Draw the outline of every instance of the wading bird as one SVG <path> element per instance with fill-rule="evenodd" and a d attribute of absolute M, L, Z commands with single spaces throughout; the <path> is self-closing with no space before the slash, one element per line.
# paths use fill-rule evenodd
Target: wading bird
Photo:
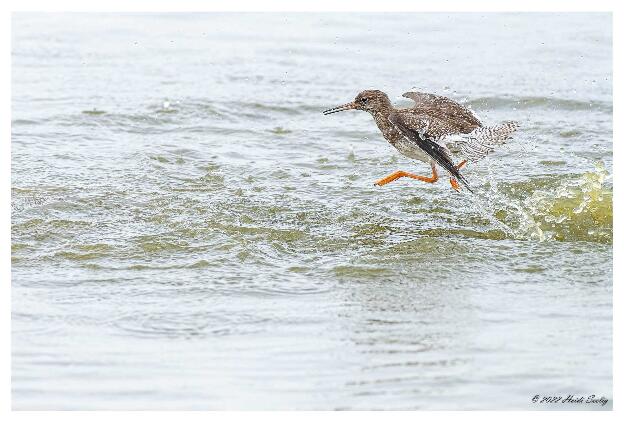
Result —
<path fill-rule="evenodd" d="M 399 170 L 375 182 L 379 187 L 402 177 L 407 177 L 430 183 L 438 182 L 437 164 L 450 174 L 450 183 L 455 190 L 459 191 L 459 182 L 472 192 L 465 177 L 460 173 L 460 169 L 468 162 L 476 162 L 489 154 L 497 146 L 505 143 L 519 126 L 516 122 L 508 121 L 496 126 L 485 127 L 471 110 L 446 97 L 420 92 L 408 92 L 402 95 L 415 101 L 415 105 L 410 108 L 394 108 L 385 92 L 377 90 L 365 90 L 358 94 L 353 102 L 323 111 L 325 115 L 353 109 L 367 111 L 372 115 L 384 138 L 402 154 L 407 157 L 429 163 L 432 170 L 432 176 L 423 176 Z M 464 160 L 455 165 L 450 157 L 453 152 Z"/>

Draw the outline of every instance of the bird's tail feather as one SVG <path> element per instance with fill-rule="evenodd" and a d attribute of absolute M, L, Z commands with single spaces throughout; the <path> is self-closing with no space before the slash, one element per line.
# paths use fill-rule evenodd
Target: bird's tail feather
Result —
<path fill-rule="evenodd" d="M 507 121 L 495 126 L 483 127 L 478 128 L 462 137 L 463 139 L 458 146 L 461 153 L 467 160 L 475 162 L 485 157 L 498 146 L 506 143 L 510 139 L 512 135 L 519 127 L 518 123 L 513 121 Z"/>

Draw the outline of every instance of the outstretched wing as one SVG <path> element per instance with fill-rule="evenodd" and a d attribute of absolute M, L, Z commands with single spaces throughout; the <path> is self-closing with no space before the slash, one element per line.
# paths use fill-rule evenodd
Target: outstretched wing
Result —
<path fill-rule="evenodd" d="M 471 192 L 473 192 L 469 186 L 467 181 L 455 166 L 449 154 L 447 149 L 436 141 L 444 131 L 444 123 L 436 119 L 411 113 L 394 112 L 389 116 L 388 120 L 409 140 L 413 142 L 428 155 L 438 164 L 446 170 L 459 181 Z"/>
<path fill-rule="evenodd" d="M 504 144 L 508 141 L 519 126 L 517 122 L 511 121 L 506 121 L 499 125 L 487 127 L 480 127 L 466 135 L 462 135 L 456 145 L 462 155 L 471 162 L 475 162 L 485 157 L 497 147 Z"/>
<path fill-rule="evenodd" d="M 454 123 L 459 132 L 466 133 L 470 132 L 482 125 L 480 121 L 471 110 L 455 101 L 446 97 L 422 92 L 405 92 L 402 97 L 413 99 L 415 102 L 414 109 L 421 113 L 438 117 L 442 119 L 446 119 Z"/>

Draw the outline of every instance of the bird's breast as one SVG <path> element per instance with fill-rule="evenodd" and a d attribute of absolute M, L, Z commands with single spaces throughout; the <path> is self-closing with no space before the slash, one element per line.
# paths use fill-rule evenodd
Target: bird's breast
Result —
<path fill-rule="evenodd" d="M 426 162 L 430 162 L 430 157 L 413 142 L 404 137 L 396 127 L 388 119 L 384 114 L 379 113 L 374 115 L 373 115 L 377 125 L 386 140 L 393 146 L 403 155 L 409 158 Z"/>

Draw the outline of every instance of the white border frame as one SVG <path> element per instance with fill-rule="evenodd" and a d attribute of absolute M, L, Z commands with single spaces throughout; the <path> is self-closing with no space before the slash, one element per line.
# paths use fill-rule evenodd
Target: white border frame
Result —
<path fill-rule="evenodd" d="M 614 113 L 613 120 L 614 162 L 619 164 L 621 157 L 620 139 L 621 129 L 621 93 L 619 81 L 621 66 L 622 37 L 621 1 L 594 0 L 542 1 L 531 0 L 519 1 L 459 1 L 447 0 L 415 2 L 393 0 L 305 1 L 274 0 L 270 1 L 232 0 L 225 2 L 192 1 L 186 0 L 168 1 L 158 0 L 133 2 L 117 0 L 95 3 L 61 0 L 53 1 L 4 1 L 0 17 L 2 62 L 0 83 L 6 99 L 1 102 L 0 116 L 2 139 L 0 154 L 1 213 L 4 223 L 1 228 L 0 256 L 2 260 L 0 270 L 2 312 L 2 350 L 0 369 L 2 388 L 0 392 L 2 421 L 78 421 L 82 423 L 85 419 L 95 422 L 114 420 L 135 420 L 139 417 L 157 422 L 179 417 L 189 421 L 204 421 L 208 418 L 217 418 L 221 421 L 258 420 L 316 422 L 320 419 L 353 419 L 359 422 L 383 418 L 399 421 L 413 421 L 424 418 L 430 421 L 463 420 L 484 422 L 517 421 L 549 421 L 564 419 L 568 422 L 585 422 L 588 418 L 600 420 L 614 420 L 619 414 L 617 396 L 621 383 L 619 359 L 623 353 L 621 336 L 615 328 L 621 328 L 621 288 L 614 282 L 613 391 L 613 412 L 561 412 L 557 411 L 535 412 L 417 412 L 392 412 L 391 416 L 376 414 L 380 412 L 213 412 L 174 412 L 146 412 L 138 416 L 133 412 L 74 412 L 61 414 L 57 412 L 11 412 L 11 348 L 11 331 L 10 322 L 11 302 L 10 221 L 11 157 L 10 152 L 11 98 L 6 94 L 11 92 L 11 12 L 24 11 L 147 12 L 219 11 L 328 12 L 379 12 L 402 11 L 425 12 L 490 12 L 501 11 L 588 12 L 594 11 L 613 12 L 613 83 Z M 614 280 L 621 280 L 622 270 L 620 249 L 622 240 L 619 222 L 614 221 Z M 619 216 L 621 201 L 619 194 L 620 173 L 615 165 L 613 171 L 615 216 Z"/>

